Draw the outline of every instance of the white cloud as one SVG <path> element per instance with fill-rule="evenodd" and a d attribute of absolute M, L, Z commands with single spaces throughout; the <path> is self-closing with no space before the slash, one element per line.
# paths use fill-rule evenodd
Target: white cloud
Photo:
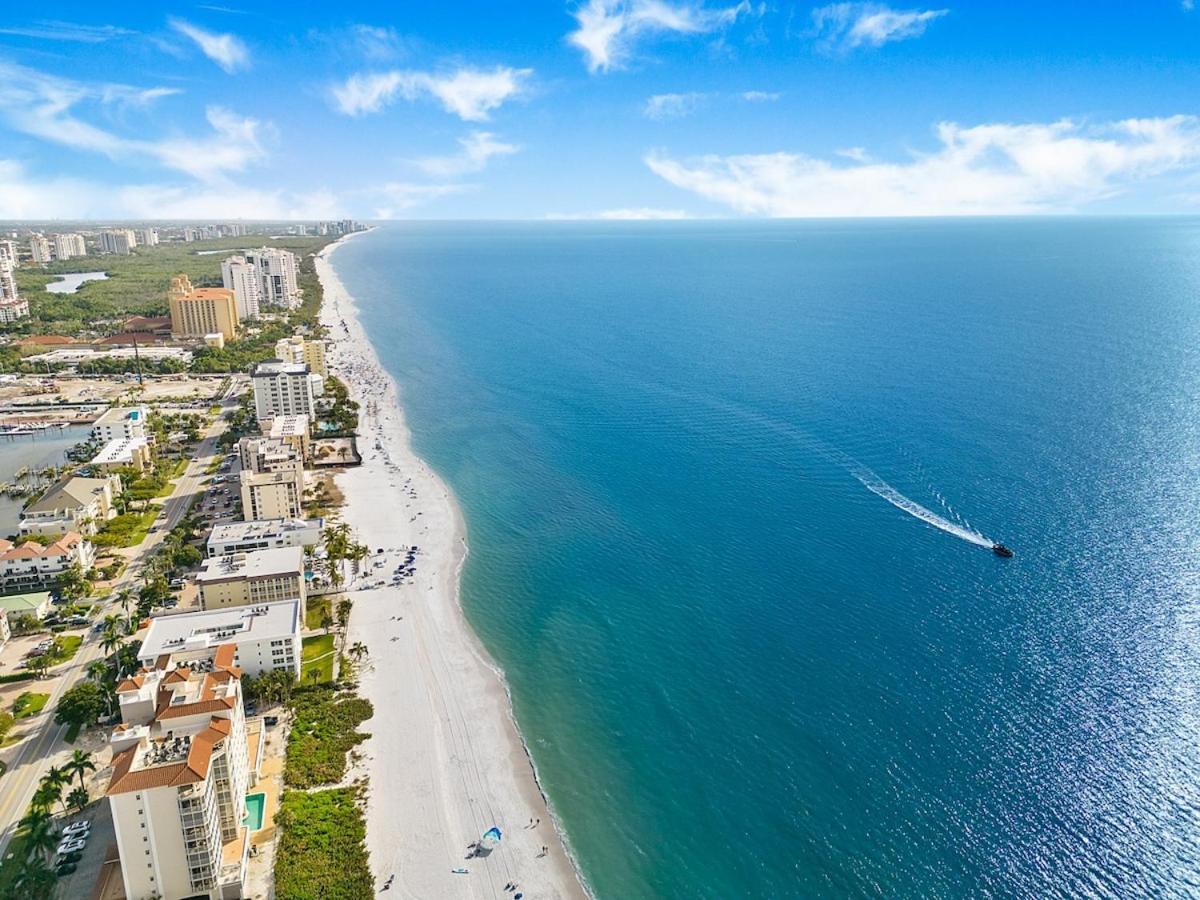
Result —
<path fill-rule="evenodd" d="M 0 159 L 0 219 L 165 219 L 189 218 L 204 219 L 235 218 L 276 220 L 338 218 L 350 212 L 334 194 L 323 189 L 304 194 L 259 189 L 243 185 L 198 186 L 194 184 L 169 184 L 106 185 L 78 179 L 56 178 L 41 180 L 27 172 L 14 160 Z"/>
<path fill-rule="evenodd" d="M 877 47 L 889 42 L 921 36 L 931 22 L 947 14 L 949 9 L 923 10 L 895 10 L 880 4 L 845 1 L 812 10 L 813 34 L 824 49 L 847 51 L 864 46 Z"/>
<path fill-rule="evenodd" d="M 229 74 L 250 66 L 250 54 L 242 40 L 233 34 L 210 32 L 181 19 L 171 19 L 170 24 L 174 29 L 192 40 L 204 54 Z"/>
<path fill-rule="evenodd" d="M 708 95 L 703 93 L 693 92 L 689 93 L 673 93 L 653 95 L 647 99 L 642 112 L 647 118 L 658 120 L 685 117 L 694 111 L 706 100 Z"/>
<path fill-rule="evenodd" d="M 394 218 L 397 213 L 441 197 L 460 193 L 469 189 L 470 185 L 458 184 L 419 184 L 403 182 L 391 182 L 372 189 L 371 194 L 377 200 L 382 197 L 384 204 L 376 207 L 374 217 L 380 219 Z"/>
<path fill-rule="evenodd" d="M 870 157 L 864 147 L 851 147 L 834 151 L 840 156 L 860 163 L 864 163 L 868 161 Z"/>
<path fill-rule="evenodd" d="M 393 59 L 402 53 L 403 43 L 397 32 L 392 28 L 359 24 L 351 27 L 350 32 L 359 51 L 365 58 L 377 61 Z"/>
<path fill-rule="evenodd" d="M 579 28 L 567 35 L 568 42 L 583 51 L 589 72 L 607 71 L 621 66 L 628 58 L 636 41 L 645 34 L 663 32 L 695 35 L 714 32 L 730 26 L 743 14 L 752 15 L 756 12 L 748 0 L 743 0 L 733 7 L 709 8 L 694 0 L 673 3 L 668 0 L 589 0 L 573 13 Z"/>
<path fill-rule="evenodd" d="M 1088 126 L 1065 120 L 1048 124 L 990 124 L 968 127 L 946 122 L 937 127 L 939 148 L 898 163 L 868 162 L 841 164 L 793 153 L 709 156 L 682 162 L 656 152 L 644 158 L 651 170 L 672 184 L 746 214 L 785 217 L 961 215 L 1067 212 L 1118 194 L 1137 181 L 1200 167 L 1200 118 L 1181 115 L 1167 118 L 1133 119 Z"/>
<path fill-rule="evenodd" d="M 748 102 L 760 103 L 765 102 L 773 102 L 780 99 L 781 94 L 777 92 L 751 91 L 746 91 L 741 94 L 742 99 Z"/>
<path fill-rule="evenodd" d="M 228 171 L 238 171 L 266 155 L 259 137 L 263 127 L 256 119 L 240 117 L 216 105 L 207 109 L 207 120 L 212 130 L 209 134 L 170 137 L 156 140 L 125 137 L 83 119 L 80 108 L 86 105 L 143 107 L 178 90 L 162 87 L 143 89 L 117 84 L 75 82 L 11 64 L 0 63 L 0 80 L 7 88 L 0 92 L 0 117 L 14 130 L 42 140 L 119 159 L 143 156 L 153 158 L 163 165 L 202 179 L 213 179 Z"/>
<path fill-rule="evenodd" d="M 425 157 L 414 161 L 415 165 L 430 176 L 440 178 L 451 178 L 470 173 L 482 171 L 493 157 L 515 154 L 520 148 L 516 145 L 506 143 L 496 140 L 492 132 L 476 131 L 458 140 L 462 149 L 459 153 L 446 156 Z"/>
<path fill-rule="evenodd" d="M 377 112 L 398 96 L 410 101 L 424 95 L 432 96 L 441 102 L 444 109 L 467 121 L 487 121 L 490 112 L 523 91 L 525 82 L 532 74 L 532 70 L 498 66 L 490 71 L 471 68 L 461 68 L 451 73 L 439 75 L 423 72 L 395 70 L 385 72 L 356 74 L 343 83 L 330 88 L 335 109 L 347 115 L 356 116 Z"/>
<path fill-rule="evenodd" d="M 0 34 L 66 42 L 93 43 L 102 43 L 115 38 L 136 34 L 131 30 L 111 25 L 98 26 L 60 21 L 40 21 L 34 25 L 21 27 L 15 26 L 7 26 L 0 28 Z"/>
<path fill-rule="evenodd" d="M 687 211 L 675 209 L 642 208 L 621 208 L 583 213 L 550 213 L 544 217 L 549 220 L 570 221 L 640 221 L 663 220 L 679 220 L 693 218 Z"/>

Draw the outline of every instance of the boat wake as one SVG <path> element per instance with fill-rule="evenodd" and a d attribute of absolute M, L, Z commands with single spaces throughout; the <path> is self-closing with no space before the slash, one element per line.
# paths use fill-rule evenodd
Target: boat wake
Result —
<path fill-rule="evenodd" d="M 865 487 L 897 508 L 945 532 L 976 545 L 992 549 L 996 543 L 968 525 L 952 521 L 923 506 L 900 492 L 869 469 L 858 463 L 848 467 L 852 475 Z"/>

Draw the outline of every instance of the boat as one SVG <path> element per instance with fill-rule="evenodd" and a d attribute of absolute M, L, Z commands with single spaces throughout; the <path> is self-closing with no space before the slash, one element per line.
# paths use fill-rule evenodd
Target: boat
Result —
<path fill-rule="evenodd" d="M 1006 558 L 1010 558 L 1014 556 L 1014 552 L 1004 544 L 1000 542 L 995 542 L 992 546 L 992 552 L 998 556 Z"/>

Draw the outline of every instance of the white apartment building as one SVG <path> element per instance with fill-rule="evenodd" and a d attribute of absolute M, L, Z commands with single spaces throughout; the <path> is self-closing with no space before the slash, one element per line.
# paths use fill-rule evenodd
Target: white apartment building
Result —
<path fill-rule="evenodd" d="M 240 495 L 243 521 L 254 521 L 266 519 L 300 519 L 303 515 L 303 470 L 296 466 L 270 471 L 259 472 L 243 471 L 240 475 Z"/>
<path fill-rule="evenodd" d="M 7 592 L 18 590 L 25 591 L 45 587 L 57 581 L 68 569 L 77 564 L 86 573 L 93 567 L 95 556 L 93 546 L 78 533 L 71 532 L 46 546 L 30 539 L 17 544 L 9 540 L 0 538 L 0 590 Z"/>
<path fill-rule="evenodd" d="M 116 438 L 104 444 L 99 452 L 90 461 L 91 466 L 102 472 L 109 472 L 129 467 L 140 473 L 152 464 L 153 456 L 152 448 L 148 439 L 143 437 L 133 437 L 131 438 Z"/>
<path fill-rule="evenodd" d="M 307 462 L 311 456 L 311 445 L 308 418 L 302 415 L 295 416 L 277 416 L 262 424 L 264 432 L 271 438 L 290 445 L 294 448 L 303 460 Z"/>
<path fill-rule="evenodd" d="M 315 398 L 324 393 L 324 380 L 321 375 L 312 372 L 306 364 L 269 360 L 256 365 L 252 373 L 255 402 L 256 416 L 260 422 L 278 416 L 292 416 L 305 415 L 310 421 L 315 421 Z"/>
<path fill-rule="evenodd" d="M 320 375 L 324 378 L 328 375 L 325 350 L 325 342 L 321 340 L 306 340 L 300 337 L 294 336 L 278 340 L 275 347 L 275 356 L 283 362 L 296 364 L 303 363 L 308 365 L 311 371 Z"/>
<path fill-rule="evenodd" d="M 50 243 L 42 234 L 33 234 L 30 239 L 31 254 L 33 262 L 41 264 L 50 262 L 52 259 L 52 248 Z"/>
<path fill-rule="evenodd" d="M 208 558 L 273 548 L 318 546 L 321 542 L 325 525 L 324 518 L 308 519 L 279 519 L 257 520 L 216 525 L 208 537 L 206 548 Z"/>
<path fill-rule="evenodd" d="M 161 655 L 169 653 L 176 662 L 186 665 L 190 660 L 209 657 L 219 645 L 233 645 L 235 649 L 234 662 L 246 675 L 256 677 L 264 672 L 284 670 L 291 671 L 299 678 L 301 659 L 301 634 L 304 624 L 304 612 L 298 599 L 267 604 L 161 616 L 153 619 L 139 651 L 139 661 L 149 669 Z"/>
<path fill-rule="evenodd" d="M 298 259 L 294 253 L 283 249 L 266 247 L 249 251 L 245 255 L 245 259 L 257 268 L 261 282 L 261 306 L 290 310 L 300 305 L 301 299 L 298 285 L 299 273 Z"/>
<path fill-rule="evenodd" d="M 206 558 L 196 578 L 199 587 L 201 604 L 205 610 L 266 604 L 296 598 L 303 604 L 306 597 L 303 548 L 297 547 L 284 547 Z"/>
<path fill-rule="evenodd" d="M 82 235 L 75 233 L 52 234 L 54 256 L 58 260 L 67 260 L 73 258 L 87 255 L 85 240 Z"/>
<path fill-rule="evenodd" d="M 111 736 L 112 772 L 107 793 L 121 862 L 125 896 L 137 900 L 148 898 L 243 897 L 250 846 L 248 825 L 244 824 L 247 790 L 259 773 L 264 743 L 260 726 L 246 723 L 243 706 L 240 669 L 235 665 L 236 646 L 223 643 L 208 655 L 177 663 L 173 655 L 163 654 L 154 661 L 154 669 L 144 670 L 116 686 L 122 720 Z"/>
<path fill-rule="evenodd" d="M 16 246 L 12 240 L 2 240 L 0 244 L 0 300 L 9 300 L 16 299 L 18 295 L 15 277 L 15 272 L 18 260 Z"/>
<path fill-rule="evenodd" d="M 103 445 L 117 439 L 144 438 L 148 439 L 152 436 L 147 426 L 149 411 L 147 406 L 135 406 L 133 407 L 114 407 L 107 410 L 92 425 L 91 436 Z"/>
<path fill-rule="evenodd" d="M 137 242 L 135 233 L 130 229 L 110 229 L 99 233 L 99 244 L 101 252 L 122 255 L 127 255 L 131 253 Z"/>
<path fill-rule="evenodd" d="M 222 262 L 222 279 L 224 288 L 234 293 L 239 320 L 244 320 L 259 316 L 262 294 L 261 280 L 257 267 L 241 256 L 232 256 Z"/>
<path fill-rule="evenodd" d="M 157 246 L 159 242 L 159 237 L 157 229 L 153 228 L 144 228 L 137 234 L 141 244 L 150 247 Z"/>
<path fill-rule="evenodd" d="M 238 447 L 240 466 L 243 472 L 257 473 L 283 471 L 303 471 L 301 453 L 292 444 L 270 437 L 259 437 L 244 437 L 239 440 Z"/>
<path fill-rule="evenodd" d="M 22 318 L 28 317 L 30 313 L 29 305 L 26 300 L 19 297 L 0 299 L 0 324 L 7 324 L 15 322 Z"/>

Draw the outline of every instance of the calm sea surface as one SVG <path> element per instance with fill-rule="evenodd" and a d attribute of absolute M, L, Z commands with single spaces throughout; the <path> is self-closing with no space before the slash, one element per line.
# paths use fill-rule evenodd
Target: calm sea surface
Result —
<path fill-rule="evenodd" d="M 510 679 L 519 722 L 587 878 L 600 898 L 1196 896 L 1200 881 L 1200 220 L 1064 220 L 845 223 L 397 224 L 352 241 L 333 258 L 384 361 L 399 381 L 416 446 L 453 486 L 466 512 L 471 550 L 464 583 L 466 613 Z M 1004 561 L 976 542 L 1006 541 L 1017 557 Z"/>

